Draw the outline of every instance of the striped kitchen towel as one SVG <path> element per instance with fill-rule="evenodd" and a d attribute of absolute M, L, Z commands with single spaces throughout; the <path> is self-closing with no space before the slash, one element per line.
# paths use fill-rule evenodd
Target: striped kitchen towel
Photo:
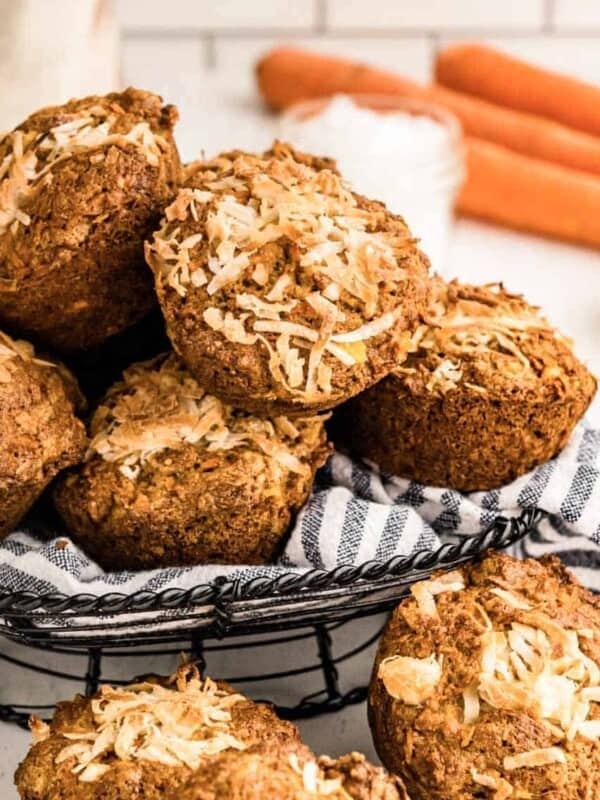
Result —
<path fill-rule="evenodd" d="M 200 566 L 187 568 L 171 568 L 135 573 L 106 573 L 65 536 L 31 528 L 12 534 L 0 544 L 0 583 L 3 591 L 23 591 L 103 594 L 112 591 L 131 593 L 142 589 L 157 591 L 173 587 L 184 589 L 229 577 L 242 581 L 294 571 L 302 572 L 314 567 L 330 569 L 340 565 L 355 565 L 370 560 L 385 561 L 396 555 L 409 555 L 420 549 L 434 550 L 450 538 L 476 534 L 500 516 L 515 517 L 527 508 L 538 508 L 548 513 L 535 534 L 512 548 L 520 556 L 556 552 L 588 586 L 600 591 L 600 431 L 579 425 L 561 455 L 499 490 L 467 494 L 426 486 L 381 473 L 374 466 L 354 461 L 344 454 L 335 453 L 319 474 L 310 498 L 300 515 L 277 564 L 261 567 Z"/>

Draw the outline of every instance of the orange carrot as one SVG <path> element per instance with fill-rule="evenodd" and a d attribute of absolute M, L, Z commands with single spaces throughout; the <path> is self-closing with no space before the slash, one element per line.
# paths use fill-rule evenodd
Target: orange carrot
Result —
<path fill-rule="evenodd" d="M 258 85 L 267 104 L 278 111 L 297 101 L 339 93 L 380 93 L 399 94 L 409 97 L 422 97 L 424 89 L 419 84 L 351 60 L 323 55 L 308 51 L 289 47 L 281 47 L 268 52 L 258 63 L 256 69 Z"/>
<path fill-rule="evenodd" d="M 537 67 L 486 46 L 473 44 L 448 47 L 438 55 L 436 66 L 436 80 L 448 88 L 467 93 L 510 108 L 550 118 L 573 128 L 600 136 L 600 88 L 576 79 Z"/>
<path fill-rule="evenodd" d="M 291 48 L 280 48 L 266 55 L 257 65 L 257 78 L 260 89 L 266 101 L 272 108 L 280 109 L 300 100 L 340 93 L 380 93 L 427 100 L 445 106 L 459 118 L 466 133 L 495 142 L 526 155 L 574 168 L 600 174 L 600 139 L 535 116 L 498 107 L 490 103 L 437 86 L 426 87 L 401 77 L 344 59 L 325 56 Z"/>
<path fill-rule="evenodd" d="M 498 145 L 474 138 L 467 138 L 466 154 L 467 178 L 458 199 L 458 210 L 465 214 L 502 224 L 509 227 L 585 244 L 600 248 L 600 178 L 520 155 Z"/>

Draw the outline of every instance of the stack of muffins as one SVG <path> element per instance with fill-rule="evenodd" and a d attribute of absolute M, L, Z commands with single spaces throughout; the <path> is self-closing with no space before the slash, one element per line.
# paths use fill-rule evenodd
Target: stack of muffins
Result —
<path fill-rule="evenodd" d="M 275 558 L 331 449 L 324 424 L 334 408 L 329 434 L 341 446 L 397 475 L 466 491 L 496 488 L 558 453 L 593 397 L 595 380 L 536 309 L 499 287 L 471 287 L 429 276 L 428 263 L 402 218 L 351 190 L 329 160 L 298 153 L 280 142 L 262 156 L 236 151 L 182 168 L 172 134 L 177 112 L 152 94 L 131 89 L 119 94 L 88 98 L 38 112 L 0 141 L 0 321 L 3 329 L 0 359 L 0 531 L 10 532 L 52 480 L 55 506 L 72 536 L 107 570 L 205 563 L 266 563 Z M 172 349 L 130 366 L 88 415 L 87 436 L 77 416 L 83 406 L 74 377 L 48 353 L 71 361 L 74 353 L 107 349 L 112 338 L 143 318 L 158 302 Z"/>

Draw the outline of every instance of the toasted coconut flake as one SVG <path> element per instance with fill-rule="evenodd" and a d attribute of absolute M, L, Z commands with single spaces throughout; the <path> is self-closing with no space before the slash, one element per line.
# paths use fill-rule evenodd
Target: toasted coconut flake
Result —
<path fill-rule="evenodd" d="M 551 747 L 532 750 L 513 756 L 504 757 L 503 764 L 505 771 L 511 771 L 523 768 L 531 768 L 545 766 L 556 763 L 561 764 L 566 764 L 567 760 L 566 755 L 563 749 L 559 747 Z"/>
<path fill-rule="evenodd" d="M 593 640 L 595 637 L 595 631 L 591 629 L 578 629 L 577 633 L 580 639 L 586 639 Z"/>
<path fill-rule="evenodd" d="M 477 684 L 470 684 L 463 692 L 464 722 L 465 725 L 473 725 L 479 717 L 480 711 L 480 704 Z"/>
<path fill-rule="evenodd" d="M 50 726 L 42 720 L 36 715 L 32 714 L 29 719 L 28 725 L 33 737 L 35 743 L 43 742 L 50 737 Z"/>
<path fill-rule="evenodd" d="M 301 764 L 296 753 L 289 754 L 289 761 L 290 765 L 295 772 L 302 777 L 304 787 L 305 791 L 317 798 L 328 797 L 335 798 L 335 800 L 352 800 L 351 796 L 345 791 L 341 778 L 326 779 L 317 761 L 311 760 Z"/>
<path fill-rule="evenodd" d="M 514 593 L 500 588 L 492 588 L 490 591 L 515 609 L 522 610 L 531 610 L 532 606 L 525 600 Z"/>
<path fill-rule="evenodd" d="M 134 124 L 126 133 L 112 133 L 113 128 L 118 119 L 117 115 L 98 105 L 78 110 L 72 119 L 43 132 L 17 130 L 0 139 L 0 148 L 9 150 L 0 163 L 0 236 L 15 224 L 30 225 L 30 217 L 20 209 L 45 175 L 59 163 L 77 153 L 105 148 L 112 145 L 120 147 L 132 145 L 145 157 L 150 165 L 158 166 L 161 154 L 168 146 L 166 140 L 152 131 L 148 123 L 144 121 Z M 94 152 L 91 158 L 97 164 L 100 153 Z"/>
<path fill-rule="evenodd" d="M 308 477 L 310 473 L 311 444 L 302 433 L 309 431 L 308 439 L 320 429 L 324 417 L 305 417 L 292 422 L 281 416 L 274 421 L 259 418 L 226 405 L 203 390 L 176 356 L 160 357 L 153 362 L 133 365 L 125 372 L 123 381 L 113 386 L 93 416 L 91 424 L 92 439 L 88 452 L 88 459 L 97 454 L 107 461 L 117 463 L 122 474 L 130 480 L 136 480 L 144 463 L 153 455 L 167 449 L 176 449 L 189 445 L 212 452 L 245 447 L 270 457 L 270 467 L 279 475 L 282 469 Z M 228 320 L 219 319 L 223 329 L 227 331 Z"/>
<path fill-rule="evenodd" d="M 267 347 L 272 377 L 306 400 L 332 393 L 331 365 L 321 368 L 326 354 L 349 369 L 364 362 L 369 355 L 363 342 L 384 334 L 396 326 L 398 317 L 390 311 L 376 318 L 380 284 L 400 283 L 407 276 L 399 261 L 415 244 L 407 230 L 378 231 L 378 212 L 362 206 L 337 175 L 329 170 L 318 171 L 298 161 L 290 148 L 277 144 L 272 152 L 261 156 L 232 154 L 198 166 L 194 174 L 203 190 L 182 189 L 175 203 L 167 209 L 163 225 L 148 248 L 147 257 L 158 279 L 184 297 L 192 285 L 218 300 L 223 289 L 228 291 L 247 273 L 263 289 L 268 286 L 270 276 L 261 255 L 261 248 L 274 242 L 291 241 L 299 253 L 300 266 L 313 285 L 323 290 L 307 292 L 288 272 L 278 276 L 260 303 L 245 290 L 236 296 L 237 307 L 256 316 L 252 329 L 264 336 L 259 340 Z M 177 223 L 194 216 L 188 198 L 191 191 L 203 194 L 195 200 L 196 207 L 202 206 L 207 251 L 206 263 L 213 276 L 206 285 L 194 281 L 181 249 L 183 244 Z M 338 304 L 343 295 L 364 312 L 366 323 L 350 331 Z M 313 308 L 317 316 L 307 315 L 311 325 L 303 324 L 306 317 L 295 309 L 299 299 Z M 282 354 L 288 336 L 299 336 L 294 346 L 305 353 Z"/>
<path fill-rule="evenodd" d="M 173 678 L 169 687 L 145 682 L 122 688 L 102 686 L 99 697 L 90 701 L 94 727 L 91 731 L 71 731 L 64 735 L 74 743 L 62 748 L 55 760 L 57 765 L 74 759 L 72 770 L 82 782 L 94 782 L 112 767 L 114 760 L 145 761 L 172 766 L 185 766 L 196 770 L 206 758 L 228 749 L 244 750 L 246 746 L 230 732 L 231 707 L 244 700 L 243 696 L 221 689 L 209 679 L 202 680 L 195 666 L 184 665 Z"/>
<path fill-rule="evenodd" d="M 496 774 L 492 775 L 484 772 L 479 772 L 475 769 L 471 769 L 471 776 L 474 782 L 481 786 L 485 786 L 486 789 L 494 789 L 494 795 L 493 800 L 506 800 L 514 795 L 514 790 L 512 786 L 508 781 Z"/>
<path fill-rule="evenodd" d="M 596 740 L 600 739 L 600 718 L 595 720 L 584 720 L 579 723 L 577 727 L 577 732 L 585 738 L 592 740 Z"/>
<path fill-rule="evenodd" d="M 513 796 L 514 790 L 512 786 L 508 781 L 496 774 L 494 775 L 486 773 L 482 773 L 473 768 L 471 771 L 471 775 L 474 782 L 479 785 L 494 790 L 493 800 L 507 800 Z"/>
<path fill-rule="evenodd" d="M 258 262 L 254 268 L 252 275 L 252 278 L 259 286 L 264 287 L 268 282 L 269 277 L 269 273 L 266 265 L 262 262 Z"/>
<path fill-rule="evenodd" d="M 448 359 L 444 359 L 435 369 L 431 374 L 426 385 L 427 391 L 432 391 L 439 389 L 444 392 L 456 387 L 460 382 L 462 378 L 462 371 L 460 365 Z"/>
<path fill-rule="evenodd" d="M 230 341 L 241 344 L 254 344 L 257 340 L 257 336 L 247 331 L 244 325 L 249 315 L 239 318 L 237 318 L 229 311 L 224 314 L 220 308 L 210 307 L 203 312 L 203 319 L 209 327 L 222 333 Z"/>
<path fill-rule="evenodd" d="M 331 340 L 337 343 L 355 343 L 364 341 L 375 337 L 388 330 L 394 326 L 396 320 L 397 314 L 391 312 L 387 312 L 380 317 L 367 323 L 356 329 L 343 333 L 331 335 Z"/>
<path fill-rule="evenodd" d="M 254 295 L 246 293 L 237 294 L 236 301 L 238 307 L 251 312 L 259 319 L 272 320 L 279 320 L 281 315 L 289 313 L 293 310 L 298 301 L 293 300 L 286 303 L 265 301 Z"/>
<path fill-rule="evenodd" d="M 571 741 L 578 735 L 595 739 L 600 738 L 600 725 L 589 719 L 591 703 L 600 701 L 600 676 L 597 664 L 580 650 L 577 632 L 566 629 L 539 611 L 519 608 L 522 618 L 528 622 L 513 622 L 506 631 L 486 631 L 481 637 L 482 649 L 478 690 L 480 698 L 492 707 L 509 711 L 523 711 L 543 721 L 557 739 Z"/>
<path fill-rule="evenodd" d="M 425 387 L 430 391 L 448 392 L 463 381 L 463 363 L 466 358 L 489 354 L 495 352 L 510 356 L 513 360 L 511 366 L 517 375 L 527 373 L 538 375 L 547 380 L 561 378 L 562 372 L 548 372 L 545 366 L 532 363 L 525 353 L 522 344 L 533 335 L 555 335 L 554 330 L 535 307 L 528 305 L 521 297 L 505 292 L 501 284 L 495 284 L 479 287 L 460 285 L 456 282 L 447 285 L 440 281 L 437 284 L 437 295 L 432 305 L 427 323 L 416 331 L 413 337 L 413 351 L 428 351 L 438 362 Z M 469 387 L 478 392 L 485 392 L 485 388 L 469 382 Z"/>
<path fill-rule="evenodd" d="M 24 340 L 14 340 L 6 334 L 0 331 L 0 382 L 9 382 L 13 379 L 10 367 L 12 363 L 20 361 L 33 363 L 42 367 L 55 368 L 57 365 L 53 362 L 41 359 L 36 357 L 34 347 L 28 342 Z"/>
<path fill-rule="evenodd" d="M 446 592 L 455 592 L 462 591 L 465 587 L 464 579 L 462 575 L 459 571 L 452 571 L 437 578 L 415 583 L 411 588 L 411 592 L 416 601 L 423 616 L 431 618 L 439 617 L 435 600 L 435 596 Z"/>
<path fill-rule="evenodd" d="M 442 675 L 442 663 L 433 655 L 428 658 L 418 658 L 399 656 L 393 656 L 383 659 L 379 666 L 378 677 L 383 683 L 388 694 L 408 705 L 420 705 L 433 695 Z"/>
<path fill-rule="evenodd" d="M 266 296 L 266 300 L 270 302 L 276 302 L 281 301 L 284 299 L 287 289 L 292 286 L 292 277 L 287 273 L 283 273 L 276 281 L 271 289 Z"/>

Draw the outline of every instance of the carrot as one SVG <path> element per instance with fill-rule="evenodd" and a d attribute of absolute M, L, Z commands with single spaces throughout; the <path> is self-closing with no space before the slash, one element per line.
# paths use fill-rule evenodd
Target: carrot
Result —
<path fill-rule="evenodd" d="M 436 80 L 448 88 L 467 93 L 510 108 L 547 117 L 578 130 L 600 136 L 600 88 L 573 78 L 537 67 L 486 46 L 473 44 L 448 47 L 438 55 L 436 66 Z"/>
<path fill-rule="evenodd" d="M 495 222 L 513 228 L 593 246 L 600 247 L 600 178 L 514 153 L 496 144 L 473 138 L 466 138 L 467 178 L 458 199 L 457 207 L 461 213 Z"/>
<path fill-rule="evenodd" d="M 300 100 L 340 93 L 382 93 L 434 102 L 444 106 L 459 118 L 466 133 L 504 146 L 523 154 L 577 169 L 600 174 L 600 139 L 535 116 L 498 107 L 490 103 L 437 86 L 423 86 L 404 78 L 351 61 L 290 48 L 279 48 L 264 56 L 257 66 L 257 80 L 264 99 L 273 109 L 280 109 Z"/>
<path fill-rule="evenodd" d="M 336 57 L 332 57 L 289 47 L 282 47 L 272 50 L 260 59 L 256 67 L 257 79 L 260 90 L 267 104 L 274 109 L 280 110 L 300 100 L 340 93 L 380 93 L 399 94 L 410 97 L 421 97 L 424 89 L 417 83 L 354 61 Z"/>

